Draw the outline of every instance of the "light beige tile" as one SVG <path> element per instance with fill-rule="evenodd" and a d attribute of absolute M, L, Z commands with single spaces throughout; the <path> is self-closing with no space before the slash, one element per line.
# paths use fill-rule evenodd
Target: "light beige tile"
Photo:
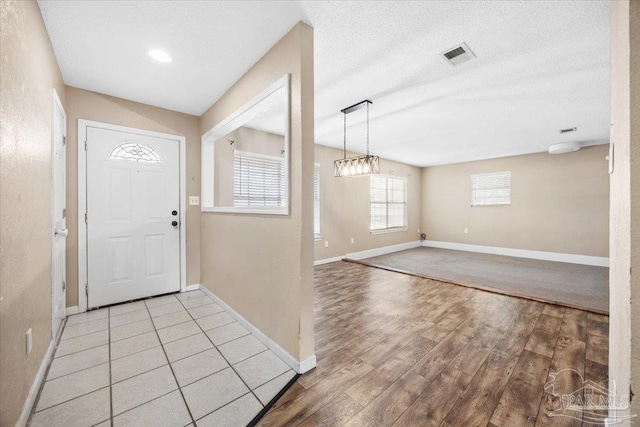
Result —
<path fill-rule="evenodd" d="M 172 294 L 168 295 L 166 295 L 145 300 L 145 303 L 147 307 L 152 308 L 150 307 L 155 307 L 166 304 L 178 302 L 178 299 Z"/>
<path fill-rule="evenodd" d="M 189 336 L 197 334 L 202 331 L 194 321 L 187 322 L 172 326 L 162 329 L 158 330 L 158 334 L 162 343 L 164 344 Z"/>
<path fill-rule="evenodd" d="M 167 364 L 168 362 L 163 351 L 162 347 L 156 347 L 121 358 L 112 361 L 111 366 L 111 382 L 116 383 Z"/>
<path fill-rule="evenodd" d="M 165 427 L 180 427 L 191 423 L 191 418 L 180 392 L 176 390 L 142 405 L 132 409 L 114 418 L 113 423 L 114 427 L 135 427 L 142 426 Z"/>
<path fill-rule="evenodd" d="M 149 308 L 149 311 L 152 317 L 162 316 L 168 314 L 176 312 L 184 311 L 185 309 L 179 301 L 176 302 Z"/>
<path fill-rule="evenodd" d="M 109 361 L 109 345 L 104 345 L 68 355 L 56 358 L 52 362 L 47 375 L 47 380 L 53 379 L 88 368 L 105 363 Z"/>
<path fill-rule="evenodd" d="M 213 348 L 180 360 L 176 362 L 172 363 L 173 371 L 177 379 L 179 386 L 183 387 L 205 377 L 228 367 L 229 365 L 215 348 Z"/>
<path fill-rule="evenodd" d="M 268 348 L 252 335 L 247 335 L 219 346 L 219 349 L 227 361 L 232 365 L 266 350 Z"/>
<path fill-rule="evenodd" d="M 193 317 L 195 319 L 219 313 L 224 311 L 218 304 L 213 303 L 211 304 L 205 305 L 189 309 L 189 312 Z"/>
<path fill-rule="evenodd" d="M 135 302 L 127 303 L 110 307 L 110 315 L 113 316 L 120 315 L 126 313 L 143 309 L 146 307 L 143 301 L 139 301 Z"/>
<path fill-rule="evenodd" d="M 101 423 L 94 426 L 92 427 L 111 427 L 111 420 L 107 420 L 107 421 Z"/>
<path fill-rule="evenodd" d="M 108 329 L 79 337 L 66 340 L 60 342 L 56 350 L 55 355 L 56 358 L 71 354 L 77 352 L 100 346 L 101 345 L 108 344 L 109 340 L 109 333 Z"/>
<path fill-rule="evenodd" d="M 221 426 L 228 427 L 244 427 L 250 423 L 263 408 L 263 407 L 251 393 L 248 393 L 234 401 L 210 414 L 197 421 L 198 427 L 217 427 Z"/>
<path fill-rule="evenodd" d="M 217 347 L 225 343 L 235 339 L 249 334 L 249 331 L 247 330 L 237 322 L 234 322 L 229 324 L 206 331 L 206 333 Z"/>
<path fill-rule="evenodd" d="M 177 389 L 177 385 L 171 370 L 167 365 L 128 379 L 112 386 L 113 414 L 117 415 L 126 411 Z"/>
<path fill-rule="evenodd" d="M 267 405 L 289 382 L 297 374 L 292 370 L 290 369 L 283 374 L 264 384 L 253 390 L 254 394 L 256 395 L 263 405 Z"/>
<path fill-rule="evenodd" d="M 213 304 L 214 302 L 212 299 L 205 295 L 197 298 L 193 298 L 182 301 L 182 304 L 188 309 L 189 309 L 205 305 Z"/>
<path fill-rule="evenodd" d="M 71 326 L 91 321 L 107 318 L 109 317 L 109 308 L 102 308 L 104 309 L 93 310 L 78 314 L 74 315 L 68 317 L 66 324 L 66 326 Z"/>
<path fill-rule="evenodd" d="M 198 298 L 206 295 L 200 290 L 197 290 L 193 291 L 183 292 L 176 294 L 177 298 L 182 301 L 194 298 Z"/>
<path fill-rule="evenodd" d="M 113 360 L 161 345 L 159 340 L 155 331 L 146 333 L 111 343 L 111 359 Z"/>
<path fill-rule="evenodd" d="M 149 318 L 144 320 L 140 321 L 116 327 L 111 329 L 110 337 L 112 342 L 118 341 L 124 339 L 143 334 L 154 330 L 153 324 Z"/>
<path fill-rule="evenodd" d="M 109 385 L 109 364 L 105 363 L 97 366 L 55 379 L 46 382 L 43 388 L 38 402 L 37 409 L 39 411 L 94 391 Z"/>
<path fill-rule="evenodd" d="M 136 322 L 150 318 L 147 310 L 145 309 L 138 310 L 115 316 L 111 316 L 110 322 L 110 326 L 112 329 L 116 327 Z"/>
<path fill-rule="evenodd" d="M 152 319 L 156 329 L 160 329 L 182 323 L 192 320 L 192 319 L 188 312 L 182 311 L 177 312 L 157 317 L 155 317 Z"/>
<path fill-rule="evenodd" d="M 209 316 L 203 317 L 196 319 L 196 321 L 203 330 L 205 331 L 234 322 L 236 320 L 227 313 L 223 311 Z"/>
<path fill-rule="evenodd" d="M 290 369 L 291 368 L 270 350 L 258 354 L 234 365 L 236 371 L 250 388 L 253 389 L 273 379 Z"/>
<path fill-rule="evenodd" d="M 241 396 L 249 391 L 239 377 L 235 374 L 231 368 L 228 368 L 187 386 L 181 389 L 193 416 L 196 420 L 210 413 Z"/>
<path fill-rule="evenodd" d="M 110 392 L 108 387 L 98 390 L 69 401 L 35 413 L 32 418 L 30 425 L 32 427 L 50 427 L 54 426 L 75 427 L 89 427 L 106 420 L 109 420 L 110 414 Z"/>
<path fill-rule="evenodd" d="M 103 318 L 71 326 L 66 326 L 61 337 L 61 341 L 82 336 L 104 330 L 108 329 L 109 320 L 107 318 Z"/>
<path fill-rule="evenodd" d="M 170 362 L 173 362 L 214 347 L 213 345 L 203 332 L 195 335 L 168 343 L 164 345 L 165 352 Z"/>

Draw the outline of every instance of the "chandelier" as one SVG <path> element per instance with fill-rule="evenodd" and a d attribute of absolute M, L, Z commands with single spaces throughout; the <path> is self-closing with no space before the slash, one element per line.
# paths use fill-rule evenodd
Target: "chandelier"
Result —
<path fill-rule="evenodd" d="M 344 117 L 344 145 L 343 158 L 334 161 L 334 177 L 353 176 L 360 176 L 372 174 L 379 174 L 379 157 L 369 155 L 369 105 L 373 103 L 369 100 L 365 100 L 346 108 L 341 111 Z M 346 156 L 346 143 L 347 121 L 346 116 L 350 113 L 366 107 L 367 112 L 366 121 L 366 145 L 367 143 L 366 155 L 359 156 L 348 158 Z"/>

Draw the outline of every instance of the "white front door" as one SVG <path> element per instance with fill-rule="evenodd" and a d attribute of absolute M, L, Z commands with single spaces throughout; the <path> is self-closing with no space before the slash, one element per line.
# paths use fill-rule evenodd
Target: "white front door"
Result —
<path fill-rule="evenodd" d="M 180 290 L 180 200 L 179 141 L 120 131 L 87 127 L 87 228 L 88 308 L 106 305 Z"/>
<path fill-rule="evenodd" d="M 52 214 L 52 337 L 55 338 L 65 316 L 66 306 L 66 238 L 67 234 L 66 223 L 66 133 L 66 116 L 59 99 L 54 91 L 53 101 L 52 170 L 53 189 Z"/>

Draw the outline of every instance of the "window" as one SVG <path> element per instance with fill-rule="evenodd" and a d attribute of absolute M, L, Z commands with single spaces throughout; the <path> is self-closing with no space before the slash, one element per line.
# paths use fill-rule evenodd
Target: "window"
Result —
<path fill-rule="evenodd" d="M 140 162 L 144 163 L 161 164 L 161 161 L 159 157 L 153 149 L 147 145 L 135 143 L 126 143 L 119 145 L 112 150 L 109 156 L 109 160 L 120 160 Z"/>
<path fill-rule="evenodd" d="M 472 184 L 471 191 L 471 206 L 510 205 L 510 199 L 511 177 L 510 172 L 502 172 L 482 174 L 471 175 Z"/>
<path fill-rule="evenodd" d="M 264 155 L 236 150 L 234 154 L 234 207 L 281 207 L 285 206 L 285 158 Z"/>
<path fill-rule="evenodd" d="M 320 165 L 315 163 L 314 168 L 314 237 L 319 238 L 320 236 Z"/>
<path fill-rule="evenodd" d="M 406 178 L 392 177 L 373 175 L 370 178 L 371 196 L 371 214 L 370 231 L 391 230 L 389 231 L 407 229 L 407 182 Z"/>

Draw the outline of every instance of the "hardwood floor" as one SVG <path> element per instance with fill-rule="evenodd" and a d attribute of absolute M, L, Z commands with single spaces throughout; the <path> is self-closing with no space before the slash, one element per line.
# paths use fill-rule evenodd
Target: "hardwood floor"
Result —
<path fill-rule="evenodd" d="M 317 368 L 300 377 L 260 422 L 259 426 L 489 426 L 582 425 L 580 412 L 570 413 L 575 418 L 550 416 L 548 411 L 558 409 L 559 401 L 543 389 L 550 373 L 569 368 L 576 370 L 584 378 L 607 388 L 608 317 L 601 315 L 487 292 L 346 262 L 339 262 L 315 267 L 315 331 Z M 579 390 L 582 379 L 574 374 L 561 378 L 553 384 L 561 394 Z"/>

